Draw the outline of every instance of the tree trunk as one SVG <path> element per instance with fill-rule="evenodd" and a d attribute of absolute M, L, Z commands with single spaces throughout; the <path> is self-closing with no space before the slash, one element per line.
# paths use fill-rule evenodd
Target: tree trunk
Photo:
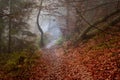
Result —
<path fill-rule="evenodd" d="M 11 53 L 11 17 L 9 15 L 9 26 L 8 39 L 8 53 Z M 11 14 L 11 0 L 9 0 L 9 14 Z"/>
<path fill-rule="evenodd" d="M 40 45 L 43 46 L 44 46 L 44 44 L 43 40 L 44 34 L 42 29 L 39 23 L 39 19 L 42 7 L 43 0 L 41 0 L 39 11 L 37 17 L 37 25 L 39 30 L 41 34 L 41 38 Z"/>

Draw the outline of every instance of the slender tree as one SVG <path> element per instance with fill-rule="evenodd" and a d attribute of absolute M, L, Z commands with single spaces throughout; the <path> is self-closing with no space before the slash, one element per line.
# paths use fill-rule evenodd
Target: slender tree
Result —
<path fill-rule="evenodd" d="M 9 36 L 8 40 L 9 38 L 8 43 L 8 53 L 11 53 L 11 29 L 12 25 L 11 27 L 12 23 L 12 20 L 10 16 L 9 17 L 9 29 L 8 38 Z M 12 6 L 12 1 L 10 0 L 9 1 L 9 13 L 10 15 L 12 11 L 12 7 L 11 4 Z"/>
<path fill-rule="evenodd" d="M 39 22 L 40 14 L 41 14 L 42 6 L 44 0 L 41 0 L 39 10 L 37 16 L 37 25 L 39 30 L 41 34 L 41 38 L 40 43 L 41 46 L 44 46 L 43 38 L 44 36 L 43 37 L 44 34 Z"/>

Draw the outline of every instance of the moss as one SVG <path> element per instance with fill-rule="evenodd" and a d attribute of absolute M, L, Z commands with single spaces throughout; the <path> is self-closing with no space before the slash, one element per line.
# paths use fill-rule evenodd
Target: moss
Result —
<path fill-rule="evenodd" d="M 1 76 L 4 78 L 4 76 L 2 75 L 11 76 L 9 77 L 14 77 L 19 76 L 26 77 L 26 75 L 20 75 L 24 73 L 22 72 L 26 72 L 24 74 L 30 73 L 29 72 L 30 69 L 33 65 L 34 67 L 35 61 L 38 57 L 37 54 L 32 54 L 25 52 L 14 52 L 16 53 L 6 54 L 1 54 L 0 57 L 0 65 L 2 65 L 2 67 L 0 67 L 0 70 L 4 71 L 5 74 L 4 74 L 0 75 Z"/>
<path fill-rule="evenodd" d="M 60 37 L 56 42 L 57 45 L 63 45 L 61 44 L 65 41 L 63 37 Z"/>

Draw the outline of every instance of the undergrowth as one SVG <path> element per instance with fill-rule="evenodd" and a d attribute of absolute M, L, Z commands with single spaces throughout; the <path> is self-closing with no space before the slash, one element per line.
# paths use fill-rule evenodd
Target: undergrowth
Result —
<path fill-rule="evenodd" d="M 0 66 L 1 64 L 0 69 L 0 79 L 11 78 L 20 76 L 24 79 L 28 78 L 30 75 L 29 74 L 29 70 L 32 69 L 30 68 L 34 66 L 35 60 L 39 57 L 35 54 L 37 53 L 20 52 L 15 52 L 10 54 L 6 53 L 3 54 L 2 52 L 0 55 Z"/>

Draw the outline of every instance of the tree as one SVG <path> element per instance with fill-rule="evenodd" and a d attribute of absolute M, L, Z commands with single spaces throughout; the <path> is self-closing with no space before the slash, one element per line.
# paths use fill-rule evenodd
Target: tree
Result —
<path fill-rule="evenodd" d="M 17 48 L 21 45 L 23 44 L 17 45 L 15 44 L 19 44 L 22 40 L 22 44 L 24 41 L 24 39 L 21 39 L 25 36 L 23 35 L 22 35 L 25 31 L 29 31 L 29 25 L 27 24 L 27 20 L 28 20 L 35 3 L 33 1 L 27 0 L 8 0 L 10 1 L 6 0 L 1 0 L 0 2 L 2 5 L 0 7 L 1 10 L 0 15 L 1 16 L 0 21 L 1 19 L 0 25 L 1 23 L 0 27 L 2 31 L 0 35 L 0 37 L 1 37 L 3 37 L 5 37 L 1 39 L 1 38 L 0 38 L 0 40 L 4 42 L 3 43 L 2 45 L 1 43 L 0 46 L 1 49 L 1 46 L 5 45 L 4 50 L 1 50 L 2 52 L 7 50 L 5 49 L 8 48 L 8 53 L 10 53 L 19 49 L 20 50 L 22 50 L 22 48 Z M 13 41 L 16 39 L 16 42 Z M 25 35 L 28 36 L 28 34 Z"/>
<path fill-rule="evenodd" d="M 119 13 L 119 0 L 114 0 L 116 1 L 111 0 L 107 1 L 109 0 L 103 0 L 97 1 L 99 0 L 93 0 L 92 2 L 88 0 L 82 0 L 84 1 L 80 0 L 82 1 L 78 0 L 69 0 L 70 3 L 72 3 L 72 5 L 76 11 L 77 18 L 75 19 L 77 19 L 76 24 L 79 24 L 77 25 L 78 29 L 79 30 L 81 31 L 77 33 L 80 35 L 77 36 L 76 41 L 83 39 L 85 39 L 91 36 L 90 34 L 89 36 L 87 35 L 91 33 L 94 34 L 96 34 L 91 32 L 96 32 L 100 31 L 105 32 L 104 29 L 114 22 L 119 20 L 119 15 L 118 18 L 116 17 Z M 112 20 L 111 19 L 112 17 L 117 18 Z M 76 28 L 77 27 L 73 28 L 76 29 Z M 100 25 L 103 24 L 102 26 Z M 74 33 L 76 33 L 75 31 Z"/>
<path fill-rule="evenodd" d="M 42 8 L 42 4 L 44 0 L 41 0 L 39 9 L 37 17 L 37 25 L 39 30 L 41 34 L 41 38 L 40 43 L 41 46 L 44 46 L 43 38 L 44 36 L 43 37 L 44 34 L 42 29 L 39 23 L 39 19 Z"/>

